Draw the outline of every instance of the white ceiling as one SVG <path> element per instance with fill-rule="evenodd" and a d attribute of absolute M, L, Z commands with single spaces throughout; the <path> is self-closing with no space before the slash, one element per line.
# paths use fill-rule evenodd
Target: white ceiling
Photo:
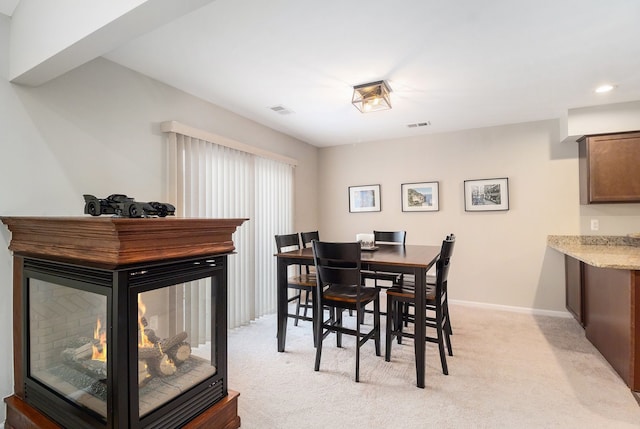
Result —
<path fill-rule="evenodd" d="M 16 7 L 20 0 L 0 0 L 0 13 L 11 17 Z"/>
<path fill-rule="evenodd" d="M 561 117 L 568 109 L 640 99 L 640 0 L 446 0 L 218 0 L 128 43 L 105 56 L 111 60 L 273 128 L 318 146 L 338 145 Z M 351 105 L 352 86 L 386 78 L 392 89 L 393 110 L 362 114 Z M 608 94 L 594 94 L 595 86 L 609 81 L 618 87 Z M 280 105 L 294 112 L 285 116 L 268 108 Z M 430 121 L 427 127 L 410 128 L 406 125 Z M 0 0 L 3 7 L 16 1 Z"/>

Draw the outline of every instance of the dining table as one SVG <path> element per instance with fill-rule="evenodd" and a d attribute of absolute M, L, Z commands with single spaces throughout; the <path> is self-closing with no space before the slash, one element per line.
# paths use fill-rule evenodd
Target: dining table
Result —
<path fill-rule="evenodd" d="M 433 267 L 439 255 L 441 247 L 429 245 L 402 245 L 380 244 L 371 250 L 361 250 L 361 270 L 401 273 L 415 276 L 415 338 L 414 342 L 415 352 L 417 386 L 421 388 L 425 388 L 425 367 L 426 327 L 425 323 L 426 313 L 426 283 L 427 271 Z M 275 254 L 277 261 L 277 346 L 278 352 L 285 352 L 288 312 L 288 289 L 287 285 L 288 269 L 289 265 L 313 265 L 313 249 L 309 247 Z"/>

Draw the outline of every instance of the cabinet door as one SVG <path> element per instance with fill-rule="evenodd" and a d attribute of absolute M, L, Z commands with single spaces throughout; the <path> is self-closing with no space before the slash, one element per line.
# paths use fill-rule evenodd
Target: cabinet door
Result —
<path fill-rule="evenodd" d="M 640 132 L 587 136 L 579 141 L 581 201 L 582 204 L 640 202 L 640 154 Z"/>
<path fill-rule="evenodd" d="M 575 258 L 565 255 L 565 269 L 566 291 L 566 308 L 576 319 L 582 326 L 585 326 L 584 313 L 583 309 L 584 303 L 583 263 Z"/>
<path fill-rule="evenodd" d="M 585 336 L 593 344 L 625 382 L 629 386 L 633 388 L 633 381 L 636 377 L 636 366 L 631 351 L 636 339 L 633 314 L 635 310 L 631 285 L 632 272 L 628 270 L 595 267 L 585 263 L 584 270 L 584 285 L 586 297 L 584 308 L 587 318 L 585 329 Z"/>

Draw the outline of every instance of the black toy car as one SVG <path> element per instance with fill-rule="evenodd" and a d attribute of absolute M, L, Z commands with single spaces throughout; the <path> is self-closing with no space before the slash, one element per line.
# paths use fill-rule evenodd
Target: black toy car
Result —
<path fill-rule="evenodd" d="M 92 195 L 87 194 L 83 195 L 85 202 L 84 213 L 94 216 L 99 216 L 102 214 L 113 214 L 117 216 L 133 218 L 155 216 L 164 217 L 175 214 L 175 207 L 169 203 L 151 202 L 136 202 L 134 199 L 123 194 L 113 194 L 104 199 L 100 199 Z"/>

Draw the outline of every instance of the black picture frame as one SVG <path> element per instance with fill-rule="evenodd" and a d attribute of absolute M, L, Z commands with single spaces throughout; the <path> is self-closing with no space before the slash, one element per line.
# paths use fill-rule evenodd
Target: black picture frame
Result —
<path fill-rule="evenodd" d="M 349 212 L 353 213 L 358 212 L 381 212 L 381 189 L 379 184 L 372 185 L 351 186 L 348 188 L 349 200 Z"/>
<path fill-rule="evenodd" d="M 426 212 L 439 211 L 439 181 L 432 181 L 430 182 L 425 182 L 405 183 L 401 184 L 401 206 L 403 212 Z"/>
<path fill-rule="evenodd" d="M 488 211 L 505 211 L 509 210 L 509 191 L 508 178 L 494 178 L 490 179 L 464 180 L 464 191 L 465 211 L 469 212 Z"/>

